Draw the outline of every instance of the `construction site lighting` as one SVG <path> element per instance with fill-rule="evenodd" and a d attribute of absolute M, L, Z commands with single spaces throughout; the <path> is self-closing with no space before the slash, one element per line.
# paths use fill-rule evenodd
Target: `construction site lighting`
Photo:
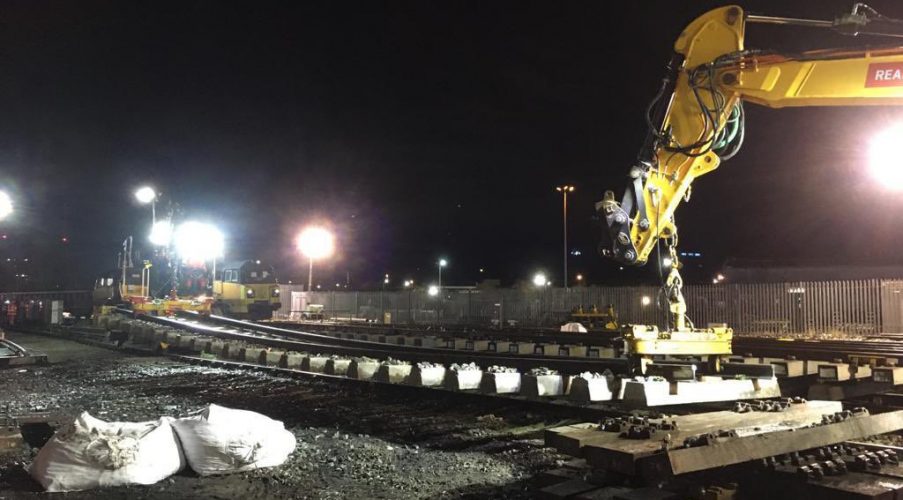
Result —
<path fill-rule="evenodd" d="M 903 140 L 903 124 L 898 124 L 887 129 L 874 136 L 869 146 L 869 168 L 872 175 L 876 180 L 888 188 L 894 190 L 903 190 L 903 169 L 900 160 L 900 145 Z"/>
<path fill-rule="evenodd" d="M 544 273 L 536 273 L 534 276 L 532 281 L 534 285 L 538 287 L 542 287 L 547 285 L 548 281 Z"/>
<path fill-rule="evenodd" d="M 428 288 L 428 295 L 434 297 L 439 295 L 439 287 L 435 285 L 430 285 Z"/>
<path fill-rule="evenodd" d="M 303 255 L 311 259 L 319 259 L 330 256 L 334 250 L 334 237 L 332 233 L 323 227 L 313 226 L 304 229 L 297 238 L 297 247 Z"/>
<path fill-rule="evenodd" d="M 149 236 L 149 241 L 156 246 L 168 246 L 172 240 L 173 227 L 170 220 L 162 220 L 154 223 Z"/>
<path fill-rule="evenodd" d="M 641 300 L 641 304 L 644 306 L 649 306 L 651 303 L 651 298 L 648 296 L 642 296 Z"/>
<path fill-rule="evenodd" d="M 217 228 L 210 224 L 192 221 L 187 221 L 176 228 L 173 238 L 177 253 L 182 260 L 207 260 L 222 256 L 224 251 L 224 238 L 222 234 Z"/>
<path fill-rule="evenodd" d="M 140 203 L 145 204 L 153 202 L 156 198 L 156 193 L 154 189 L 148 186 L 144 186 L 135 191 L 135 197 Z"/>
<path fill-rule="evenodd" d="M 5 219 L 13 213 L 13 206 L 11 197 L 5 191 L 0 191 L 0 220 Z"/>

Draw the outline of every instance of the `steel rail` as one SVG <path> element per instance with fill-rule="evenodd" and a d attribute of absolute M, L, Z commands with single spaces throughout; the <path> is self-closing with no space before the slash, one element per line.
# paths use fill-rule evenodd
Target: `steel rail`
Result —
<path fill-rule="evenodd" d="M 757 355 L 783 357 L 792 355 L 799 359 L 816 360 L 827 360 L 846 357 L 883 358 L 896 359 L 903 364 L 903 342 L 836 341 L 804 341 L 796 340 L 792 341 L 760 338 L 738 337 L 733 338 L 733 350 L 735 354 L 748 352 Z"/>
<path fill-rule="evenodd" d="M 359 340 L 343 339 L 323 335 L 276 328 L 222 317 L 213 317 L 209 319 L 234 328 L 257 333 L 253 334 L 226 331 L 209 325 L 149 315 L 139 314 L 123 309 L 116 312 L 131 314 L 136 318 L 205 335 L 242 341 L 280 349 L 342 355 L 354 357 L 373 357 L 392 358 L 413 362 L 428 362 L 448 364 L 473 362 L 485 366 L 497 365 L 511 367 L 523 371 L 539 367 L 549 368 L 565 374 L 576 374 L 589 371 L 598 372 L 608 369 L 618 373 L 626 373 L 628 369 L 628 360 L 619 358 L 587 358 L 541 357 L 481 351 L 461 351 L 449 349 L 398 345 Z M 197 316 L 199 320 L 208 318 Z"/>
<path fill-rule="evenodd" d="M 438 329 L 427 325 L 419 327 L 406 326 L 362 325 L 339 323 L 299 323 L 287 321 L 268 321 L 256 323 L 261 325 L 297 331 L 319 331 L 361 333 L 383 335 L 422 335 L 426 333 L 431 335 L 449 337 L 459 337 L 471 339 L 508 339 L 520 341 L 534 341 L 540 343 L 546 343 L 553 342 L 558 343 L 607 345 L 614 339 L 620 336 L 620 332 L 614 331 L 593 331 L 584 333 L 570 332 L 562 332 L 550 329 L 535 328 L 499 329 L 456 327 L 442 327 Z"/>

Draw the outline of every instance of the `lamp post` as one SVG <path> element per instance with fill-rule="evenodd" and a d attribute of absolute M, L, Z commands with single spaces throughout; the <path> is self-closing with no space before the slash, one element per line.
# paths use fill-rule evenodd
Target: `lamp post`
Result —
<path fill-rule="evenodd" d="M 327 257 L 333 253 L 334 249 L 334 237 L 332 233 L 325 228 L 314 226 L 303 229 L 299 236 L 296 243 L 298 248 L 309 260 L 308 291 L 312 291 L 312 280 L 313 264 L 314 260 Z"/>
<path fill-rule="evenodd" d="M 437 264 L 438 264 L 438 286 L 437 291 L 441 291 L 442 283 L 442 271 L 443 267 L 446 267 L 448 263 L 446 259 L 444 258 L 440 258 Z"/>
<path fill-rule="evenodd" d="M 1 221 L 9 217 L 13 212 L 13 205 L 12 200 L 8 193 L 4 191 L 0 191 L 0 221 Z M 19 284 L 18 267 L 14 267 L 15 281 L 15 286 L 18 291 Z M 6 262 L 12 262 L 12 258 L 7 258 Z M 6 235 L 2 234 L 2 239 L 6 239 Z"/>
<path fill-rule="evenodd" d="M 568 257 L 567 234 L 567 198 L 569 193 L 574 191 L 575 187 L 571 185 L 562 185 L 556 187 L 556 191 L 562 193 L 563 197 L 563 282 L 566 290 L 569 282 L 567 270 Z"/>
<path fill-rule="evenodd" d="M 148 186 L 144 186 L 135 191 L 135 196 L 138 201 L 143 204 L 151 203 L 152 213 L 152 226 L 156 224 L 155 211 L 155 203 L 157 198 L 157 194 L 154 189 Z"/>

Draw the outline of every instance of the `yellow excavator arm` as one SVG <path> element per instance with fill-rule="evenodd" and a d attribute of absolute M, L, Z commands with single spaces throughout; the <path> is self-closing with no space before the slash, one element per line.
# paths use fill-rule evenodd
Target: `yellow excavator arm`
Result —
<path fill-rule="evenodd" d="M 882 16 L 863 4 L 857 4 L 851 12 L 832 21 L 817 21 L 747 15 L 738 5 L 714 9 L 694 21 L 678 36 L 675 52 L 659 92 L 647 110 L 649 133 L 630 175 L 630 183 L 620 203 L 609 190 L 595 207 L 607 224 L 610 244 L 600 248 L 603 254 L 624 264 L 643 265 L 662 238 L 670 245 L 675 271 L 679 267 L 673 250 L 677 235 L 673 213 L 682 200 L 688 199 L 694 179 L 716 169 L 722 159 L 728 159 L 736 153 L 743 141 L 743 103 L 748 102 L 775 108 L 797 106 L 852 106 L 903 105 L 903 46 L 877 49 L 847 50 L 818 50 L 795 54 L 781 54 L 744 48 L 744 31 L 746 24 L 751 22 L 829 27 L 851 34 L 865 33 L 892 36 L 903 36 L 903 22 Z M 680 275 L 671 274 L 668 285 L 676 289 L 671 292 L 680 295 Z M 681 327 L 683 311 L 672 308 Z"/>

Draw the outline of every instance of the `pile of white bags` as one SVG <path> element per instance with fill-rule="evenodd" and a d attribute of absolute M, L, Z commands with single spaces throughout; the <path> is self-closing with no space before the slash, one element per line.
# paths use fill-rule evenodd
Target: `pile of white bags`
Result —
<path fill-rule="evenodd" d="M 61 429 L 42 447 L 30 468 L 31 475 L 49 492 L 73 491 L 132 484 L 153 484 L 183 470 L 186 461 L 198 475 L 223 474 L 281 465 L 294 450 L 296 442 L 294 435 L 284 428 L 283 423 L 251 411 L 235 410 L 215 405 L 210 405 L 197 415 L 180 419 L 165 417 L 153 422 L 127 423 L 101 421 L 84 412 L 70 425 Z"/>
<path fill-rule="evenodd" d="M 131 423 L 105 422 L 92 417 L 84 411 L 72 424 L 59 430 L 41 449 L 30 469 L 31 475 L 49 492 L 71 491 L 131 484 L 153 484 L 182 470 L 185 463 L 178 441 L 171 427 L 172 418 L 165 417 L 153 422 Z"/>
<path fill-rule="evenodd" d="M 295 436 L 289 431 L 285 429 L 283 423 L 254 412 L 227 408 L 212 404 L 196 416 L 180 419 L 173 422 L 173 427 L 180 438 L 185 455 L 191 468 L 201 476 L 245 471 L 258 468 L 277 466 L 285 462 L 296 446 Z"/>

